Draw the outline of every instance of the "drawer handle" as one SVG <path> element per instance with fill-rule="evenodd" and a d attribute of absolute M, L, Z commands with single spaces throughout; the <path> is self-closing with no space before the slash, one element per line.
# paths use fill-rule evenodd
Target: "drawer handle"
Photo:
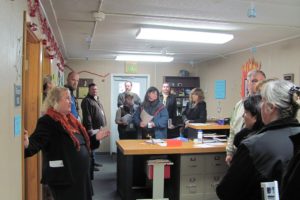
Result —
<path fill-rule="evenodd" d="M 220 180 L 220 176 L 214 176 L 214 181 L 219 181 Z"/>
<path fill-rule="evenodd" d="M 196 161 L 196 159 L 197 158 L 194 157 L 190 158 L 190 161 Z"/>
<path fill-rule="evenodd" d="M 220 160 L 222 158 L 220 156 L 216 156 L 215 155 L 214 160 Z"/>
<path fill-rule="evenodd" d="M 196 181 L 196 178 L 189 178 L 189 182 L 193 182 L 192 183 Z"/>
<path fill-rule="evenodd" d="M 197 165 L 189 165 L 189 167 L 193 168 L 197 167 Z"/>

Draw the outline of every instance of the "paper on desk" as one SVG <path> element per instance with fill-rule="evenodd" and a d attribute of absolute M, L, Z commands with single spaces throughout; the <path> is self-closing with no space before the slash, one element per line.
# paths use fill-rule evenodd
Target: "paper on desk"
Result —
<path fill-rule="evenodd" d="M 161 139 L 151 139 L 144 141 L 147 143 L 157 144 L 161 143 L 165 143 L 165 141 Z"/>
<path fill-rule="evenodd" d="M 167 143 L 165 142 L 161 143 L 158 143 L 159 146 L 166 147 L 167 145 Z"/>
<path fill-rule="evenodd" d="M 206 148 L 210 148 L 213 146 L 206 144 L 193 144 L 193 147 Z"/>
<path fill-rule="evenodd" d="M 154 117 L 149 114 L 143 109 L 141 112 L 140 117 L 143 123 L 148 124 L 153 118 Z"/>
<path fill-rule="evenodd" d="M 214 143 L 207 143 L 209 144 L 204 143 L 198 144 L 196 143 L 192 146 L 194 147 L 205 148 L 209 148 L 217 146 L 221 146 L 225 144 L 223 143 L 218 142 Z"/>
<path fill-rule="evenodd" d="M 189 123 L 189 125 L 196 126 L 207 126 L 212 124 L 206 123 Z"/>

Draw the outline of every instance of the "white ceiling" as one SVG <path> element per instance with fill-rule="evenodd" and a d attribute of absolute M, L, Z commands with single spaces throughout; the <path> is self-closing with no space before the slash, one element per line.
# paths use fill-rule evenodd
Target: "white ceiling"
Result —
<path fill-rule="evenodd" d="M 66 60 L 73 59 L 100 59 L 113 60 L 117 54 L 127 53 L 150 54 L 164 54 L 173 55 L 175 62 L 197 63 L 218 57 L 222 57 L 239 51 L 255 51 L 255 47 L 262 46 L 291 38 L 300 37 L 300 0 L 183 0 L 40 0 L 47 15 L 48 20 L 61 50 Z M 235 36 L 233 40 L 223 45 L 176 42 L 168 42 L 144 40 L 136 40 L 135 36 L 140 26 L 163 27 L 178 27 L 186 29 L 213 31 L 231 33 Z M 105 19 L 101 21 L 96 21 L 92 13 L 98 11 L 105 13 Z M 248 18 L 247 13 L 251 6 L 255 7 L 257 15 L 255 18 Z"/>

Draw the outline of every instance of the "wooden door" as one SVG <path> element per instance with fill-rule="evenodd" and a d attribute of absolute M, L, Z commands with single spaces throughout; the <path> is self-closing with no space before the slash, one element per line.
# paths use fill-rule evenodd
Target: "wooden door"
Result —
<path fill-rule="evenodd" d="M 41 58 L 41 45 L 39 41 L 27 26 L 25 37 L 26 43 L 24 43 L 25 46 L 23 54 L 24 54 L 23 71 L 23 91 L 22 99 L 23 105 L 22 109 L 23 117 L 23 123 L 24 129 L 28 130 L 29 135 L 34 131 L 36 124 L 37 120 L 39 117 L 41 101 L 41 65 L 42 67 Z M 41 190 L 40 179 L 41 175 L 40 162 L 41 162 L 40 155 L 37 155 L 30 158 L 25 159 L 25 189 L 25 200 L 37 200 L 41 199 Z"/>

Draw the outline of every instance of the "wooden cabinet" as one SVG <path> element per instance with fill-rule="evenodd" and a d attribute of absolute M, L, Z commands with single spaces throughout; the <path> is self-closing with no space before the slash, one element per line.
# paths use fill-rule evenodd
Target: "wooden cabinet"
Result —
<path fill-rule="evenodd" d="M 198 77 L 190 77 L 170 76 L 165 76 L 164 78 L 164 82 L 168 82 L 170 85 L 171 89 L 171 93 L 175 94 L 177 98 L 177 107 L 178 107 L 177 111 L 177 115 L 181 115 L 186 105 L 189 100 L 189 95 L 192 89 L 198 87 L 200 87 L 200 78 Z"/>

